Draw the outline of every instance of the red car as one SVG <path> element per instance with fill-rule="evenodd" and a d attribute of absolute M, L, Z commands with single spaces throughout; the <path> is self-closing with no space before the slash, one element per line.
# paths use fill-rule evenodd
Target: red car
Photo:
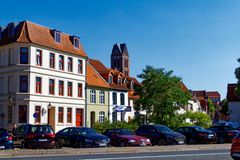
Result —
<path fill-rule="evenodd" d="M 240 160 L 240 134 L 239 134 L 232 140 L 232 144 L 230 152 L 231 153 L 231 157 L 235 160 Z"/>
<path fill-rule="evenodd" d="M 14 141 L 13 140 L 14 144 L 15 147 L 19 146 L 21 148 L 56 148 L 58 147 L 57 143 L 58 144 L 55 140 L 55 135 L 53 132 L 53 131 L 49 125 L 42 125 L 40 124 L 38 125 L 24 124 L 17 127 L 15 133 L 13 133 Z"/>
<path fill-rule="evenodd" d="M 106 130 L 104 134 L 110 138 L 110 144 L 113 146 L 118 146 L 122 147 L 127 146 L 142 146 L 151 145 L 150 139 L 140 136 L 139 136 L 135 134 L 129 130 L 125 129 L 108 129 L 110 130 Z"/>

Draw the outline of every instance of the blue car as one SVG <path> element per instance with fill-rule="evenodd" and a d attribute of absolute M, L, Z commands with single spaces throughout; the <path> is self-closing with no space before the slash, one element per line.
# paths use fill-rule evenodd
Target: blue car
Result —
<path fill-rule="evenodd" d="M 107 136 L 97 133 L 96 131 L 90 128 L 84 127 L 70 127 L 62 130 L 57 133 L 56 134 L 56 138 L 58 141 L 60 146 L 75 147 L 81 148 L 90 147 L 105 147 L 109 146 L 110 140 Z"/>
<path fill-rule="evenodd" d="M 0 128 L 0 149 L 12 149 L 14 148 L 13 143 L 13 138 L 8 132 L 6 129 Z"/>

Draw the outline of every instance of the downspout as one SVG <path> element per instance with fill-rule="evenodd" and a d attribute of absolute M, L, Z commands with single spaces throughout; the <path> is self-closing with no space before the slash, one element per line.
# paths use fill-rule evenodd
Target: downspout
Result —
<path fill-rule="evenodd" d="M 85 114 L 84 118 L 85 128 L 87 125 L 87 67 L 88 59 L 86 59 L 85 62 Z"/>

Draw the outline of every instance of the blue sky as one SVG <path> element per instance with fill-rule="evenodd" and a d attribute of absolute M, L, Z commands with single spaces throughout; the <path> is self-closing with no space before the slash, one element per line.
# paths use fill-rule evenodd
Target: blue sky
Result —
<path fill-rule="evenodd" d="M 128 48 L 130 55 L 131 71 L 131 75 L 134 76 L 141 73 L 143 68 L 147 65 L 164 68 L 167 70 L 173 70 L 175 75 L 181 76 L 189 89 L 196 90 L 218 90 L 224 99 L 227 91 L 227 83 L 235 83 L 234 69 L 239 65 L 236 60 L 240 55 L 240 9 L 240 0 L 137 0 L 76 0 L 62 1 L 58 0 L 46 1 L 43 0 L 36 2 L 28 0 L 24 1 L 14 0 L 1 2 L 0 19 L 0 25 L 3 26 L 10 22 L 16 22 L 24 20 L 29 20 L 42 25 L 60 30 L 67 33 L 79 36 L 87 54 L 91 58 L 99 59 L 110 67 L 110 56 L 112 47 L 114 43 L 127 43 Z"/>

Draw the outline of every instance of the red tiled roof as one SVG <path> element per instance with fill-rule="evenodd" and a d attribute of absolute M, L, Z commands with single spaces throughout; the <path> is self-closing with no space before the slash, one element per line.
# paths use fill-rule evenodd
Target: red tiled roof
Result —
<path fill-rule="evenodd" d="M 128 98 L 131 99 L 139 99 L 141 97 L 138 95 L 133 91 L 129 91 L 128 94 Z"/>
<path fill-rule="evenodd" d="M 206 91 L 205 90 L 201 90 L 199 91 L 191 91 L 193 96 L 197 97 L 199 99 L 205 99 L 206 97 Z"/>
<path fill-rule="evenodd" d="M 106 88 L 110 88 L 109 84 L 105 81 L 101 75 L 88 63 L 87 64 L 87 85 L 91 86 L 100 87 Z"/>
<path fill-rule="evenodd" d="M 10 43 L 16 42 L 25 43 L 31 43 L 47 47 L 61 51 L 66 52 L 85 57 L 87 57 L 87 56 L 80 43 L 79 48 L 75 48 L 72 42 L 72 37 L 69 35 L 65 33 L 61 32 L 61 42 L 59 43 L 55 42 L 55 41 L 51 33 L 51 29 L 48 28 L 28 21 L 24 21 L 19 23 L 19 24 L 15 26 L 15 33 L 13 37 L 14 38 L 9 38 L 7 33 L 7 29 L 3 30 L 2 40 L 0 41 L 0 45 L 4 45 Z"/>
<path fill-rule="evenodd" d="M 208 97 L 208 98 L 212 98 L 210 97 L 215 98 L 220 98 L 221 96 L 219 92 L 215 91 L 207 91 L 206 94 Z"/>
<path fill-rule="evenodd" d="M 108 81 L 108 76 L 111 74 L 116 77 L 116 76 L 120 76 L 123 77 L 123 74 L 121 72 L 111 69 L 110 69 L 106 67 L 105 66 L 101 61 L 92 59 L 89 59 L 89 63 L 99 72 L 106 81 Z M 128 90 L 128 89 L 127 85 L 123 83 L 122 84 L 118 84 L 117 85 L 116 80 L 115 81 L 113 80 L 113 83 L 109 84 L 110 86 L 110 88 L 118 90 Z M 116 78 L 113 77 L 113 79 L 116 79 Z"/>
<path fill-rule="evenodd" d="M 235 102 L 240 101 L 240 96 L 237 96 L 235 93 L 235 89 L 237 86 L 237 84 L 228 84 L 227 93 L 227 98 L 228 102 Z"/>
<path fill-rule="evenodd" d="M 99 72 L 109 72 L 109 71 L 101 61 L 93 59 L 89 59 L 89 63 L 93 66 L 94 66 L 95 69 Z"/>

